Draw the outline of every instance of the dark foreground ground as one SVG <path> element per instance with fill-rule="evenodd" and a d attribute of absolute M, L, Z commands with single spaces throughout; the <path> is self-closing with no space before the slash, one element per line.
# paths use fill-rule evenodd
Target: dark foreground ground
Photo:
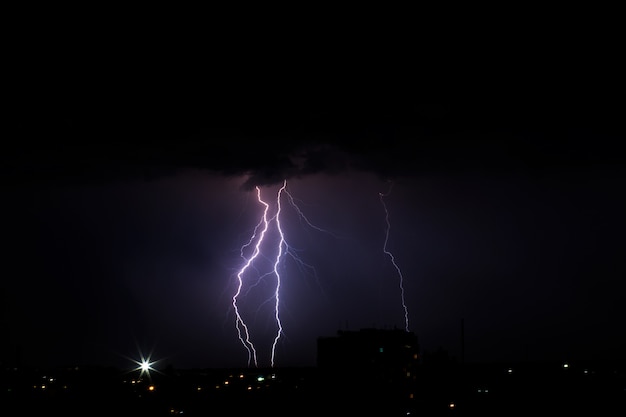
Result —
<path fill-rule="evenodd" d="M 139 371 L 126 371 L 110 368 L 24 369 L 6 368 L 1 371 L 0 415 L 8 417 L 45 415 L 66 416 L 106 415 L 115 416 L 297 416 L 301 415 L 374 416 L 417 416 L 462 415 L 501 416 L 580 412 L 609 415 L 626 415 L 626 372 L 623 364 L 591 363 L 504 363 L 433 366 L 422 366 L 412 375 L 403 373 L 402 378 L 391 377 L 387 374 L 365 370 L 333 370 L 313 368 L 261 369 L 202 369 L 180 370 L 168 369 L 140 378 Z"/>

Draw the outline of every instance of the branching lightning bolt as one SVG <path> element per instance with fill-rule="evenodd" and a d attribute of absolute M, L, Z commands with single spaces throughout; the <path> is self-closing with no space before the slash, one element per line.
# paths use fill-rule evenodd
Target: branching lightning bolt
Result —
<path fill-rule="evenodd" d="M 383 252 L 388 255 L 399 276 L 399 284 L 401 295 L 401 300 L 404 311 L 405 325 L 405 330 L 409 333 L 409 317 L 407 305 L 406 306 L 404 295 L 404 280 L 403 275 L 400 268 L 396 262 L 394 255 L 387 249 L 387 245 L 389 237 L 389 233 L 391 228 L 391 224 L 389 220 L 389 212 L 385 203 L 384 198 L 390 195 L 393 186 L 392 182 L 387 193 L 379 193 L 380 200 L 383 206 L 385 213 L 386 229 L 386 233 L 383 248 Z"/>
<path fill-rule="evenodd" d="M 284 257 L 288 255 L 295 261 L 301 270 L 305 268 L 313 274 L 318 282 L 316 272 L 314 267 L 304 262 L 287 242 L 281 221 L 282 208 L 281 201 L 283 194 L 287 196 L 289 203 L 296 211 L 301 221 L 315 230 L 336 236 L 329 232 L 312 224 L 304 215 L 287 189 L 286 179 L 278 191 L 276 199 L 276 212 L 272 217 L 268 217 L 269 204 L 262 199 L 260 189 L 256 186 L 257 200 L 264 208 L 263 215 L 254 230 L 251 237 L 240 249 L 240 256 L 244 260 L 244 264 L 237 274 L 237 289 L 232 298 L 232 304 L 236 318 L 236 327 L 239 340 L 248 352 L 248 367 L 252 364 L 258 368 L 257 350 L 252 342 L 249 327 L 245 322 L 240 312 L 238 304 L 240 296 L 244 296 L 254 287 L 269 276 L 275 276 L 276 282 L 272 297 L 267 299 L 262 305 L 273 299 L 274 305 L 273 314 L 277 329 L 271 347 L 271 366 L 275 367 L 276 348 L 284 332 L 280 314 L 282 277 L 280 269 Z M 264 273 L 258 270 L 258 276 L 255 282 L 249 283 L 246 292 L 242 294 L 244 285 L 244 276 L 249 269 L 256 269 L 254 265 L 255 261 L 260 258 L 266 259 L 261 250 L 268 230 L 274 221 L 279 236 L 279 240 L 275 247 L 276 253 L 271 271 Z M 248 258 L 245 254 L 246 250 L 254 244 L 254 251 Z"/>
<path fill-rule="evenodd" d="M 269 226 L 267 215 L 270 205 L 263 201 L 261 197 L 260 187 L 256 187 L 257 195 L 257 199 L 264 207 L 263 216 L 255 228 L 250 240 L 241 248 L 241 255 L 246 261 L 244 265 L 237 274 L 238 285 L 236 292 L 233 296 L 232 303 L 236 318 L 236 327 L 239 339 L 248 352 L 248 367 L 252 361 L 256 367 L 258 366 L 256 349 L 251 341 L 248 328 L 240 314 L 237 302 L 243 286 L 243 276 L 247 269 L 251 266 L 253 262 L 260 254 L 260 248 Z M 254 241 L 260 228 L 261 230 L 255 245 L 253 253 L 250 257 L 246 259 L 243 253 L 245 248 L 249 247 Z"/>

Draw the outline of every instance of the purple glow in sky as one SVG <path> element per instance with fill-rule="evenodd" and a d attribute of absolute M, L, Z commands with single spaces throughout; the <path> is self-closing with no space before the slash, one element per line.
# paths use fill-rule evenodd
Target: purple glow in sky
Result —
<path fill-rule="evenodd" d="M 212 55 L 207 67 L 182 59 L 170 59 L 163 43 L 138 48 L 155 59 L 138 62 L 135 42 L 106 48 L 88 41 L 58 42 L 48 32 L 20 41 L 20 55 L 8 57 L 15 94 L 10 94 L 0 159 L 2 237 L 0 241 L 2 364 L 128 364 L 119 357 L 134 357 L 138 345 L 153 348 L 153 359 L 165 358 L 176 367 L 284 366 L 316 364 L 316 338 L 367 327 L 408 329 L 416 333 L 423 350 L 445 349 L 458 358 L 464 322 L 464 358 L 469 361 L 622 357 L 626 347 L 623 329 L 626 213 L 622 72 L 609 40 L 623 37 L 588 33 L 569 45 L 558 30 L 526 46 L 525 26 L 510 39 L 499 34 L 493 49 L 476 50 L 487 43 L 465 31 L 420 49 L 424 38 L 411 27 L 395 39 L 358 44 L 355 36 L 317 48 L 311 39 L 271 52 L 256 32 L 239 45 L 225 45 L 235 56 Z M 430 48 L 437 56 L 413 59 Z M 168 44 L 177 52 L 185 42 Z M 256 247 L 267 222 L 263 245 Z"/>
<path fill-rule="evenodd" d="M 465 322 L 466 360 L 516 359 L 610 354 L 620 346 L 619 319 L 624 309 L 619 297 L 622 270 L 620 243 L 626 229 L 621 215 L 625 203 L 616 186 L 621 180 L 602 171 L 556 173 L 540 177 L 525 175 L 452 174 L 396 180 L 389 194 L 389 182 L 369 173 L 347 172 L 337 175 L 318 174 L 277 184 L 242 190 L 248 176 L 226 178 L 195 169 L 151 181 L 134 180 L 100 185 L 75 185 L 9 190 L 13 204 L 3 208 L 6 223 L 5 263 L 14 279 L 4 283 L 5 323 L 12 347 L 5 355 L 40 363 L 100 360 L 116 363 L 120 354 L 131 356 L 136 353 L 135 341 L 154 348 L 153 359 L 164 358 L 178 367 L 247 366 L 250 357 L 237 336 L 235 324 L 247 326 L 260 366 L 315 365 L 316 337 L 334 335 L 338 329 L 406 327 L 397 271 L 384 248 L 394 256 L 402 270 L 404 298 L 414 331 L 427 351 L 441 346 L 458 355 L 461 319 Z M 264 224 L 268 222 L 264 246 L 241 276 L 243 285 L 236 301 L 243 321 L 235 321 L 232 296 L 238 292 L 237 275 L 253 256 Z M 276 311 L 277 270 L 280 275 L 280 331 Z M 282 238 L 278 232 L 276 218 L 279 195 Z M 390 228 L 380 201 L 382 191 L 389 214 Z"/>

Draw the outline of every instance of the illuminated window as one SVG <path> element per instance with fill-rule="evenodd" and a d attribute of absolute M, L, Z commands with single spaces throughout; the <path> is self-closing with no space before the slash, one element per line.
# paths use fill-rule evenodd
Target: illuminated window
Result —
<path fill-rule="evenodd" d="M 379 349 L 379 353 L 383 353 L 383 347 L 380 347 Z"/>

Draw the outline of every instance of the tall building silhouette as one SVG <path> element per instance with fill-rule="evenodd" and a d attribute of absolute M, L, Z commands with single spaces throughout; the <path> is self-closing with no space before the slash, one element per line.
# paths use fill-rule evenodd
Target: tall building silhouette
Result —
<path fill-rule="evenodd" d="M 339 331 L 335 337 L 320 337 L 317 341 L 317 367 L 329 390 L 340 396 L 351 396 L 363 400 L 369 398 L 385 399 L 389 401 L 408 400 L 414 399 L 416 375 L 419 359 L 419 349 L 418 338 L 414 333 L 399 329 L 379 329 L 367 328 L 356 331 Z"/>

